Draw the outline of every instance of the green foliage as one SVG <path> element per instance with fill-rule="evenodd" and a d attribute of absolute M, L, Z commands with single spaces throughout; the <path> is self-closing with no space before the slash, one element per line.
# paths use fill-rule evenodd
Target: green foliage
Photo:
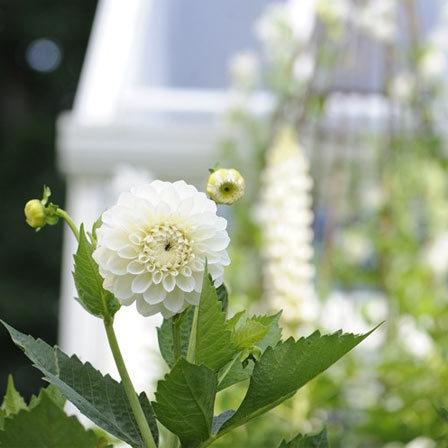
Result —
<path fill-rule="evenodd" d="M 224 366 L 232 359 L 235 354 L 235 350 L 231 342 L 231 332 L 227 327 L 225 314 L 218 299 L 217 293 L 206 270 L 204 274 L 203 285 L 199 304 L 197 308 L 197 319 L 194 344 L 195 348 L 195 364 L 203 364 L 213 370 L 218 370 Z"/>
<path fill-rule="evenodd" d="M 118 300 L 108 291 L 103 288 L 103 280 L 99 272 L 98 266 L 92 256 L 95 247 L 87 238 L 83 225 L 81 225 L 79 236 L 79 243 L 77 252 L 74 256 L 75 266 L 73 275 L 76 287 L 78 291 L 80 304 L 90 313 L 98 317 L 111 317 L 117 312 L 120 307 Z"/>
<path fill-rule="evenodd" d="M 173 323 L 172 319 L 164 319 L 161 327 L 157 328 L 157 332 L 159 348 L 162 356 L 165 361 L 170 368 L 174 367 L 175 362 L 173 336 Z M 187 353 L 189 340 L 194 314 L 194 308 L 190 307 L 179 317 L 180 321 L 179 326 L 180 326 L 181 348 L 181 355 L 186 357 Z"/>
<path fill-rule="evenodd" d="M 302 338 L 296 341 L 292 338 L 280 343 L 273 348 L 268 348 L 259 361 L 255 366 L 247 393 L 235 415 L 225 423 L 222 429 L 227 429 L 239 426 L 268 411 L 294 395 L 300 388 L 334 363 L 366 338 L 370 333 L 359 335 L 337 333 L 322 336 L 318 331 L 306 338 Z"/>
<path fill-rule="evenodd" d="M 156 394 L 156 401 L 153 405 L 158 419 L 163 425 L 178 436 L 182 443 L 182 448 L 193 448 L 197 447 L 211 436 L 214 404 L 217 386 L 217 378 L 213 371 L 204 366 L 199 366 L 188 363 L 185 359 L 181 358 L 164 380 L 159 381 Z"/>
<path fill-rule="evenodd" d="M 69 417 L 55 403 L 48 395 L 44 393 L 37 404 L 29 410 L 24 408 L 12 418 L 6 418 L 4 422 L 4 427 L 0 434 L 0 447 L 11 448 L 22 448 L 26 447 L 41 448 L 97 448 L 99 446 L 99 440 L 93 431 L 86 431 L 84 428 L 74 416 Z"/>
<path fill-rule="evenodd" d="M 280 448 L 329 448 L 326 430 L 323 430 L 322 432 L 316 435 L 308 436 L 299 435 L 288 443 L 284 440 L 279 447 Z"/>
<path fill-rule="evenodd" d="M 70 401 L 87 417 L 106 431 L 134 447 L 140 447 L 144 445 L 122 384 L 115 381 L 108 375 L 104 376 L 88 363 L 84 364 L 75 356 L 69 357 L 57 347 L 51 347 L 43 341 L 21 333 L 3 322 L 17 346 L 22 348 L 35 367 L 43 373 L 48 381 L 58 388 L 64 397 Z M 150 426 L 153 436 L 157 441 L 158 435 L 157 428 L 151 405 L 144 392 L 138 397 Z"/>
<path fill-rule="evenodd" d="M 63 410 L 65 400 L 54 386 L 50 385 L 46 389 L 41 389 L 38 395 L 31 398 L 28 406 L 15 388 L 13 378 L 9 376 L 6 394 L 3 400 L 2 411 L 4 415 L 3 423 L 0 427 L 0 447 L 11 448 L 22 448 L 26 447 L 41 448 L 106 448 L 107 438 L 96 435 L 93 431 L 86 431 L 76 418 L 67 416 Z"/>
<path fill-rule="evenodd" d="M 232 334 L 232 343 L 236 348 L 240 350 L 249 349 L 255 345 L 258 341 L 263 339 L 269 331 L 269 327 L 262 324 L 254 319 L 241 319 L 236 325 Z"/>
<path fill-rule="evenodd" d="M 3 402 L 0 408 L 4 416 L 7 417 L 12 414 L 17 414 L 21 410 L 26 408 L 26 404 L 23 398 L 20 394 L 16 389 L 14 383 L 12 375 L 8 375 L 8 379 L 6 393 L 3 399 Z"/>

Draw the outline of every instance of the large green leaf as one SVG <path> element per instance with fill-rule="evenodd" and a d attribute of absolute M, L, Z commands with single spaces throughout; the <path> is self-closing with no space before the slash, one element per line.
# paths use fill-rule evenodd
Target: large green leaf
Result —
<path fill-rule="evenodd" d="M 156 394 L 156 401 L 153 405 L 158 419 L 163 425 L 178 436 L 182 444 L 182 448 L 195 448 L 210 437 L 212 429 L 214 403 L 217 385 L 217 379 L 215 373 L 207 367 L 191 364 L 181 357 L 170 373 L 166 375 L 164 380 L 159 381 Z"/>
<path fill-rule="evenodd" d="M 122 384 L 115 381 L 108 375 L 104 376 L 88 363 L 83 364 L 76 356 L 69 357 L 57 347 L 52 347 L 43 341 L 21 333 L 2 321 L 16 344 L 22 348 L 35 367 L 43 373 L 48 381 L 58 388 L 64 397 L 70 401 L 87 417 L 104 430 L 135 447 L 143 447 L 143 442 Z M 156 423 L 151 405 L 143 392 L 138 398 L 141 404 L 152 431 L 154 438 L 158 441 L 158 435 Z"/>
<path fill-rule="evenodd" d="M 309 436 L 305 436 L 300 434 L 295 438 L 288 443 L 284 440 L 278 448 L 329 448 L 327 436 L 325 428 L 321 433 L 315 435 Z"/>
<path fill-rule="evenodd" d="M 31 410 L 23 409 L 18 413 L 9 417 L 4 419 L 4 429 L 0 433 L 0 447 L 5 448 L 95 448 L 99 446 L 99 442 L 98 438 L 93 431 L 86 431 L 76 418 L 67 416 L 54 402 L 49 396 L 43 393 L 38 402 Z"/>
<path fill-rule="evenodd" d="M 13 378 L 10 374 L 8 377 L 6 393 L 3 399 L 2 404 L 0 408 L 4 416 L 16 414 L 21 410 L 27 407 L 25 402 L 23 398 L 20 394 L 16 389 L 14 383 Z"/>
<path fill-rule="evenodd" d="M 344 334 L 340 332 L 329 335 L 321 335 L 318 331 L 306 338 L 302 338 L 296 341 L 292 338 L 273 347 L 269 347 L 255 366 L 246 395 L 234 416 L 224 424 L 221 430 L 224 430 L 239 426 L 275 407 L 295 394 L 300 388 L 326 369 L 347 353 L 367 337 L 370 333 L 363 335 Z"/>
<path fill-rule="evenodd" d="M 98 317 L 111 317 L 119 310 L 120 304 L 113 294 L 103 288 L 103 280 L 99 272 L 98 266 L 92 256 L 94 249 L 94 245 L 88 241 L 83 225 L 81 225 L 79 236 L 79 243 L 77 251 L 74 257 L 75 264 L 73 275 L 75 283 L 79 296 L 78 300 L 83 307 L 90 313 Z"/>
<path fill-rule="evenodd" d="M 195 349 L 195 363 L 199 365 L 203 364 L 209 368 L 216 371 L 227 364 L 233 357 L 236 352 L 231 343 L 231 333 L 227 326 L 225 314 L 218 299 L 216 290 L 206 270 L 204 274 L 203 286 L 197 312 L 197 319 Z"/>

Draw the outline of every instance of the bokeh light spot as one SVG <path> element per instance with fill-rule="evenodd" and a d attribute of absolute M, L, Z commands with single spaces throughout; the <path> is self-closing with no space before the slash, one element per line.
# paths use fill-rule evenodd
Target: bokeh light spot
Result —
<path fill-rule="evenodd" d="M 26 59 L 29 65 L 33 70 L 44 73 L 48 73 L 57 69 L 61 62 L 62 56 L 60 47 L 52 40 L 45 38 L 40 38 L 31 42 L 26 51 Z"/>

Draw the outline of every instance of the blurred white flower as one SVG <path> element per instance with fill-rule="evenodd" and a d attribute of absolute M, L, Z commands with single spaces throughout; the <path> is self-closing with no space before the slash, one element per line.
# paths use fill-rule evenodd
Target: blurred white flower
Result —
<path fill-rule="evenodd" d="M 429 244 L 424 253 L 424 258 L 433 272 L 439 275 L 443 275 L 448 273 L 448 232 L 445 232 Z"/>
<path fill-rule="evenodd" d="M 270 5 L 265 11 L 256 24 L 255 30 L 257 36 L 267 49 L 271 56 L 276 57 L 292 56 L 298 47 L 306 45 L 310 39 L 315 26 L 314 0 L 290 0 L 283 3 Z"/>
<path fill-rule="evenodd" d="M 398 330 L 402 344 L 408 353 L 419 359 L 425 358 L 433 351 L 434 343 L 430 336 L 424 331 L 418 328 L 415 320 L 412 316 L 406 315 L 401 317 L 400 318 L 398 324 Z"/>
<path fill-rule="evenodd" d="M 273 307 L 284 311 L 284 321 L 292 330 L 301 322 L 313 321 L 318 315 L 318 303 L 313 285 L 314 274 L 312 241 L 313 237 L 312 225 L 313 217 L 310 193 L 312 182 L 309 173 L 309 167 L 303 149 L 298 145 L 294 131 L 287 127 L 281 133 L 267 155 L 266 167 L 262 174 L 261 202 L 259 207 L 258 216 L 261 223 L 264 240 L 262 254 L 265 261 L 264 268 L 265 289 L 268 300 Z"/>
<path fill-rule="evenodd" d="M 412 98 L 415 92 L 416 86 L 416 81 L 415 77 L 412 73 L 406 72 L 401 72 L 394 77 L 391 81 L 389 87 L 389 91 L 391 96 L 398 101 L 404 103 L 408 103 Z"/>
<path fill-rule="evenodd" d="M 230 68 L 229 68 L 232 84 L 239 88 L 248 89 L 255 87 L 257 81 L 259 65 L 256 55 L 252 52 L 241 52 L 233 57 L 230 63 Z"/>
<path fill-rule="evenodd" d="M 396 0 L 369 0 L 358 12 L 357 14 L 353 15 L 359 28 L 363 30 L 370 36 L 379 40 L 388 42 L 394 39 L 396 32 Z"/>
<path fill-rule="evenodd" d="M 421 76 L 425 81 L 434 83 L 443 81 L 447 74 L 448 67 L 447 64 L 447 54 L 441 49 L 435 46 L 432 46 L 424 52 L 419 62 L 418 67 L 419 72 Z"/>
<path fill-rule="evenodd" d="M 190 304 L 197 304 L 202 286 L 203 275 L 207 259 L 209 272 L 217 287 L 222 283 L 224 267 L 230 263 L 226 250 L 229 240 L 226 229 L 227 221 L 216 214 L 217 209 L 216 204 L 193 186 L 181 181 L 172 183 L 157 181 L 133 187 L 130 192 L 121 194 L 116 205 L 102 214 L 103 225 L 97 230 L 98 244 L 93 256 L 99 266 L 100 272 L 104 279 L 104 287 L 112 292 L 123 305 L 129 305 L 136 301 L 137 309 L 141 314 L 147 316 L 161 312 L 164 317 L 169 317 L 184 310 Z"/>
<path fill-rule="evenodd" d="M 437 446 L 435 441 L 426 437 L 419 437 L 406 444 L 406 448 L 436 448 L 436 445 Z"/>
<path fill-rule="evenodd" d="M 320 325 L 326 330 L 331 332 L 336 331 L 342 328 L 345 332 L 362 333 L 369 332 L 372 328 L 372 323 L 377 324 L 384 320 L 387 315 L 387 305 L 385 296 L 375 291 L 360 290 L 355 292 L 336 291 L 332 292 L 322 305 L 320 317 Z M 381 346 L 385 339 L 385 334 L 384 329 L 380 327 L 364 341 L 359 353 L 366 350 L 374 350 Z"/>
<path fill-rule="evenodd" d="M 340 246 L 344 252 L 349 258 L 353 263 L 360 264 L 366 260 L 373 252 L 373 246 L 371 240 L 369 239 L 363 234 L 357 231 L 349 229 L 343 232 L 341 236 Z"/>
<path fill-rule="evenodd" d="M 313 55 L 308 52 L 304 52 L 299 55 L 295 60 L 293 71 L 294 78 L 301 83 L 305 83 L 309 81 L 312 77 L 314 73 L 315 63 L 315 59 Z"/>
<path fill-rule="evenodd" d="M 352 6 L 348 0 L 318 0 L 316 6 L 316 12 L 318 16 L 322 21 L 328 25 L 340 24 L 344 21 L 348 20 L 350 16 L 350 12 Z"/>

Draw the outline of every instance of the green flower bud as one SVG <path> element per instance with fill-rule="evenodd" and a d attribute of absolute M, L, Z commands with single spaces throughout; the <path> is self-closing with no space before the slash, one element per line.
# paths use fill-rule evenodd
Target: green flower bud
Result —
<path fill-rule="evenodd" d="M 207 187 L 207 193 L 208 197 L 217 203 L 230 205 L 237 201 L 244 195 L 245 185 L 244 179 L 238 171 L 234 169 L 223 169 L 223 168 L 212 172 L 208 178 Z"/>
<path fill-rule="evenodd" d="M 37 199 L 33 199 L 27 202 L 24 209 L 24 212 L 27 224 L 34 229 L 39 230 L 47 224 L 54 225 L 59 221 L 58 206 L 52 203 L 48 203 L 48 200 L 51 195 L 51 191 L 48 187 L 44 186 L 42 198 L 41 200 Z"/>
<path fill-rule="evenodd" d="M 42 227 L 46 224 L 46 215 L 45 208 L 41 201 L 37 199 L 32 199 L 26 203 L 24 210 L 25 215 L 27 224 L 33 228 L 38 229 Z"/>

